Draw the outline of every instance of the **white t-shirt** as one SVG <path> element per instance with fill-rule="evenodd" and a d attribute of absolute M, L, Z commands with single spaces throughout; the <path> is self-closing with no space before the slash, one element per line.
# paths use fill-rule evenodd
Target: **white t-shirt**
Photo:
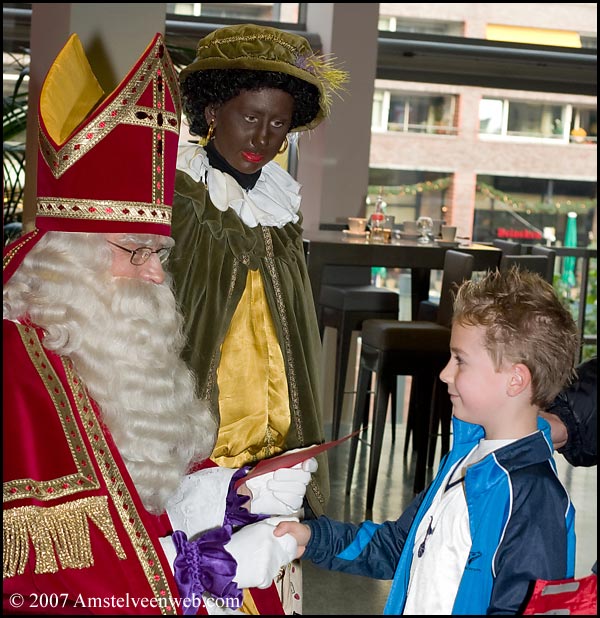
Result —
<path fill-rule="evenodd" d="M 512 442 L 513 440 L 482 440 L 470 453 L 453 467 L 443 481 L 430 506 L 418 527 L 415 542 L 406 602 L 403 614 L 408 615 L 423 614 L 450 616 L 471 546 L 471 541 L 466 500 L 463 481 L 467 467 L 476 463 L 492 452 Z"/>

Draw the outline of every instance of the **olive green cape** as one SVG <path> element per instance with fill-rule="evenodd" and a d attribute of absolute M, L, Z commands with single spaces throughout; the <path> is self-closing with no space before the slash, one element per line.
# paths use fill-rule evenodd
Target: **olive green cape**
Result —
<path fill-rule="evenodd" d="M 259 269 L 284 360 L 288 384 L 291 423 L 285 446 L 286 450 L 323 442 L 320 378 L 321 344 L 312 293 L 304 256 L 301 221 L 287 224 L 281 228 L 259 226 L 252 228 L 245 225 L 234 210 L 219 211 L 211 202 L 206 186 L 178 169 L 173 210 L 172 235 L 176 242 L 170 258 L 169 269 L 173 275 L 177 300 L 184 315 L 184 330 L 187 342 L 184 357 L 196 374 L 199 394 L 210 401 L 213 410 L 218 411 L 218 390 L 216 370 L 219 364 L 221 347 L 234 313 L 245 288 L 248 269 Z M 307 490 L 307 497 L 311 508 L 316 515 L 322 514 L 329 497 L 328 461 L 322 454 L 319 458 L 319 468 Z"/>

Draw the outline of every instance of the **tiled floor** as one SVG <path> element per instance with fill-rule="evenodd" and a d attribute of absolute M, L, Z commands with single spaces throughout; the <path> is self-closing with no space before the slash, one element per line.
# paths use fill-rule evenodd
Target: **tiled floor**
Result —
<path fill-rule="evenodd" d="M 390 582 L 322 570 L 305 561 L 303 565 L 304 615 L 336 615 L 381 614 L 388 594 Z M 576 520 L 577 548 L 576 576 L 587 575 L 596 559 L 597 551 L 597 468 L 573 468 L 558 454 L 556 459 L 561 479 L 567 488 L 577 511 Z M 396 519 L 412 498 L 412 464 L 410 451 L 407 460 L 403 462 L 403 446 L 405 425 L 398 424 L 396 444 L 392 446 L 390 426 L 386 427 L 379 475 L 372 517 L 375 522 Z M 345 496 L 346 475 L 349 444 L 345 442 L 330 452 L 331 499 L 328 514 L 336 519 L 357 522 L 365 520 L 366 475 L 368 460 L 368 446 L 362 444 L 359 448 L 351 495 Z M 342 426 L 341 436 L 349 432 L 349 425 Z M 440 463 L 436 457 L 435 468 Z M 429 470 L 429 481 L 433 470 Z M 327 427 L 327 437 L 331 430 Z"/>

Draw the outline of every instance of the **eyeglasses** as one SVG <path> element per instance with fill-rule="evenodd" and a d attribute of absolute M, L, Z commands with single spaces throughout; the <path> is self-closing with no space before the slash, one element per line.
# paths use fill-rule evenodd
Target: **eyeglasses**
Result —
<path fill-rule="evenodd" d="M 164 247 L 154 250 L 149 247 L 139 247 L 134 250 L 129 249 L 107 240 L 108 243 L 118 248 L 131 254 L 130 263 L 136 266 L 140 266 L 146 263 L 152 254 L 157 254 L 161 263 L 163 265 L 167 262 L 171 249 L 170 247 Z"/>

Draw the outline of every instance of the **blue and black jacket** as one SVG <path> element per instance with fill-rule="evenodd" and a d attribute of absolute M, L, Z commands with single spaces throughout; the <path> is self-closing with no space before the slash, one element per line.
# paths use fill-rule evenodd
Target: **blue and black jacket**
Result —
<path fill-rule="evenodd" d="M 532 583 L 537 579 L 564 579 L 574 576 L 575 556 L 574 508 L 565 489 L 557 477 L 548 422 L 540 418 L 538 422 L 539 431 L 495 451 L 468 468 L 464 479 L 472 544 L 453 607 L 453 614 L 515 614 L 522 610 Z M 384 614 L 401 614 L 405 604 L 416 532 L 420 522 L 449 470 L 473 449 L 484 436 L 483 428 L 453 418 L 453 448 L 442 460 L 438 473 L 429 487 L 414 499 L 398 520 L 377 524 L 367 521 L 360 525 L 337 522 L 326 517 L 304 522 L 311 527 L 312 535 L 303 557 L 324 568 L 393 581 Z M 435 581 L 431 592 L 435 595 Z"/>

